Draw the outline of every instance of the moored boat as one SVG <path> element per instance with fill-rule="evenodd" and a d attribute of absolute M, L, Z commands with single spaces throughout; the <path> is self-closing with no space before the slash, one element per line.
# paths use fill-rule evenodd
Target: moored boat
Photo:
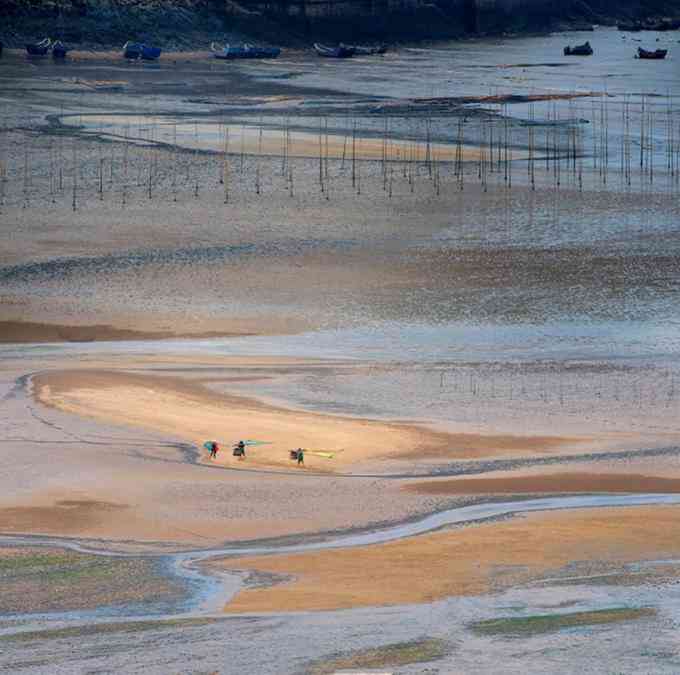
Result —
<path fill-rule="evenodd" d="M 568 46 L 564 48 L 564 55 L 567 56 L 573 55 L 576 56 L 590 56 L 595 52 L 589 42 L 585 42 L 584 44 L 575 46 L 575 47 Z"/>
<path fill-rule="evenodd" d="M 123 47 L 123 57 L 130 60 L 135 60 L 139 59 L 146 60 L 157 60 L 161 54 L 161 48 L 150 46 L 145 44 L 128 41 Z"/>
<path fill-rule="evenodd" d="M 384 55 L 387 51 L 387 45 L 381 44 L 382 45 L 369 46 L 357 45 L 353 47 L 356 55 Z"/>
<path fill-rule="evenodd" d="M 649 51 L 642 48 L 638 46 L 638 51 L 637 58 L 642 59 L 658 60 L 662 60 L 666 58 L 668 50 L 664 49 L 658 49 L 653 51 Z"/>
<path fill-rule="evenodd" d="M 45 38 L 37 43 L 27 43 L 25 46 L 28 55 L 33 56 L 45 56 L 48 52 L 51 44 L 51 40 L 49 38 Z"/>
<path fill-rule="evenodd" d="M 51 45 L 52 55 L 53 59 L 64 59 L 68 52 L 68 50 L 62 41 L 58 40 Z"/>
<path fill-rule="evenodd" d="M 211 50 L 215 58 L 225 60 L 248 59 L 275 59 L 280 55 L 281 49 L 277 47 L 267 47 L 257 46 L 246 43 L 239 45 L 233 45 L 227 44 L 220 48 L 213 42 L 211 45 Z"/>
<path fill-rule="evenodd" d="M 314 43 L 313 48 L 319 56 L 327 58 L 349 58 L 355 55 L 356 51 L 354 47 L 346 46 L 341 43 L 336 47 L 331 47 L 318 43 Z"/>

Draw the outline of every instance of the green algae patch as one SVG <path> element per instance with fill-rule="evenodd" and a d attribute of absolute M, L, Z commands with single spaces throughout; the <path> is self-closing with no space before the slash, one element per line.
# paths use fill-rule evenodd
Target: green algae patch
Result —
<path fill-rule="evenodd" d="M 471 629 L 479 635 L 492 636 L 527 637 L 557 631 L 564 629 L 598 625 L 602 625 L 648 618 L 656 615 L 656 609 L 649 607 L 640 608 L 615 608 L 580 612 L 539 615 L 524 617 L 504 617 L 476 622 L 470 625 Z"/>
<path fill-rule="evenodd" d="M 132 558 L 86 554 L 67 550 L 30 547 L 0 548 L 0 613 L 13 614 L 54 611 L 64 611 L 95 608 L 101 606 L 117 606 L 138 603 L 169 603 L 183 597 L 184 589 L 161 573 L 157 561 L 147 558 Z"/>
<path fill-rule="evenodd" d="M 11 634 L 0 635 L 0 642 L 26 642 L 38 640 L 42 641 L 50 639 L 68 639 L 107 634 L 124 633 L 137 633 L 146 631 L 196 627 L 212 624 L 224 620 L 217 618 L 186 618 L 184 619 L 172 619 L 153 621 L 137 621 L 102 623 L 34 631 L 24 631 Z"/>
<path fill-rule="evenodd" d="M 308 673 L 312 675 L 325 675 L 339 670 L 362 669 L 371 669 L 389 667 L 398 667 L 431 661 L 444 657 L 449 651 L 445 642 L 439 639 L 426 639 L 418 641 L 395 643 L 379 647 L 361 650 L 314 662 L 309 668 Z"/>
<path fill-rule="evenodd" d="M 63 553 L 55 553 L 51 554 L 47 553 L 28 553 L 24 554 L 12 552 L 11 557 L 6 550 L 0 553 L 0 575 L 4 576 L 11 573 L 17 574 L 38 568 L 43 569 L 71 564 L 77 558 L 75 554 Z"/>

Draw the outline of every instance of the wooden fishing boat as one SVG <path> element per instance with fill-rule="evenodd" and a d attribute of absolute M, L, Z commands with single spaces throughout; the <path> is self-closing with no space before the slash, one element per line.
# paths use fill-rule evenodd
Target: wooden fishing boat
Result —
<path fill-rule="evenodd" d="M 576 56 L 590 56 L 595 52 L 589 42 L 585 43 L 574 47 L 568 46 L 564 48 L 564 55 L 567 56 L 573 55 Z"/>
<path fill-rule="evenodd" d="M 162 51 L 161 48 L 146 45 L 142 45 L 142 49 L 141 58 L 144 60 L 157 60 L 160 56 Z"/>
<path fill-rule="evenodd" d="M 369 46 L 357 45 L 353 46 L 356 55 L 368 56 L 373 55 L 384 55 L 387 51 L 387 45 L 381 44 L 382 45 Z"/>
<path fill-rule="evenodd" d="M 45 38 L 37 43 L 29 43 L 25 45 L 26 50 L 28 55 L 33 56 L 45 56 L 48 52 L 51 44 L 51 40 L 49 38 Z"/>
<path fill-rule="evenodd" d="M 58 40 L 51 45 L 52 55 L 53 59 L 57 60 L 64 59 L 68 52 L 68 50 L 62 41 Z"/>
<path fill-rule="evenodd" d="M 319 56 L 327 58 L 350 58 L 355 55 L 355 48 L 341 44 L 336 47 L 331 47 L 318 43 L 314 43 L 313 48 Z"/>
<path fill-rule="evenodd" d="M 135 60 L 139 59 L 146 60 L 157 60 L 161 54 L 161 48 L 150 46 L 142 43 L 138 43 L 127 41 L 123 48 L 123 57 L 130 60 Z"/>
<path fill-rule="evenodd" d="M 662 60 L 666 58 L 668 50 L 663 49 L 659 49 L 652 51 L 648 51 L 638 46 L 638 53 L 637 58 L 642 59 L 658 60 Z"/>
<path fill-rule="evenodd" d="M 134 43 L 127 41 L 123 47 L 123 54 L 124 58 L 131 60 L 135 60 L 141 58 L 141 45 L 138 43 Z"/>
<path fill-rule="evenodd" d="M 227 44 L 221 48 L 213 42 L 211 45 L 211 50 L 215 58 L 225 60 L 248 59 L 276 59 L 280 54 L 282 49 L 275 47 L 265 47 L 252 45 L 248 43 L 244 43 L 240 45 L 233 45 Z"/>

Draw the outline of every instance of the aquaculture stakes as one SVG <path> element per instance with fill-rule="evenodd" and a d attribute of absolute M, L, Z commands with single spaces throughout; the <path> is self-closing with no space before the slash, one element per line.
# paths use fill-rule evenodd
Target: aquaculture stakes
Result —
<path fill-rule="evenodd" d="M 677 194 L 680 189 L 680 108 L 672 97 L 625 96 L 614 99 L 605 93 L 588 99 L 578 96 L 542 101 L 530 100 L 523 115 L 510 116 L 507 102 L 501 101 L 473 114 L 461 109 L 456 115 L 411 114 L 371 116 L 352 114 L 307 117 L 296 115 L 261 116 L 256 126 L 237 117 L 186 121 L 157 113 L 124 118 L 122 123 L 89 122 L 86 114 L 46 129 L 23 144 L 21 157 L 9 143 L 0 144 L 0 209 L 21 202 L 22 208 L 40 208 L 45 200 L 55 205 L 64 198 L 65 184 L 70 184 L 70 207 L 75 210 L 94 194 L 99 202 L 116 201 L 122 206 L 143 196 L 150 201 L 169 192 L 174 202 L 187 197 L 198 199 L 218 186 L 225 206 L 235 199 L 259 199 L 268 191 L 284 190 L 292 198 L 311 187 L 305 180 L 294 189 L 294 174 L 303 174 L 312 157 L 308 147 L 315 143 L 318 192 L 326 201 L 347 197 L 340 187 L 348 183 L 356 197 L 379 190 L 389 200 L 397 194 L 419 196 L 421 184 L 430 183 L 432 196 L 439 197 L 445 184 L 463 192 L 466 185 L 478 184 L 483 194 L 502 188 L 601 190 L 606 189 Z M 205 141 L 206 126 L 217 130 L 218 143 Z M 71 145 L 70 163 L 64 154 L 64 144 Z"/>

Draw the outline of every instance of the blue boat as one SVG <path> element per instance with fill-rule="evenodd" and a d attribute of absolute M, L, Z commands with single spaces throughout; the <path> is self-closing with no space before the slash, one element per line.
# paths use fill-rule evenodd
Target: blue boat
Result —
<path fill-rule="evenodd" d="M 47 55 L 49 49 L 52 41 L 48 38 L 44 38 L 43 40 L 37 43 L 29 43 L 25 45 L 26 51 L 29 56 L 43 56 Z"/>
<path fill-rule="evenodd" d="M 388 47 L 384 44 L 378 44 L 380 45 L 368 46 L 356 45 L 353 47 L 356 55 L 360 56 L 383 55 L 387 52 Z"/>
<path fill-rule="evenodd" d="M 142 43 L 138 43 L 127 41 L 123 48 L 123 57 L 130 60 L 136 60 L 140 59 L 145 60 L 157 60 L 161 54 L 161 48 L 150 46 Z"/>
<path fill-rule="evenodd" d="M 241 45 L 232 45 L 228 44 L 221 48 L 219 48 L 214 41 L 211 45 L 211 50 L 215 58 L 224 60 L 247 59 L 276 59 L 280 54 L 282 49 L 275 47 L 267 47 L 255 46 L 245 42 Z"/>
<path fill-rule="evenodd" d="M 59 60 L 65 58 L 68 52 L 68 50 L 64 44 L 59 40 L 51 44 L 52 55 L 53 59 Z"/>
<path fill-rule="evenodd" d="M 314 43 L 313 48 L 319 56 L 326 58 L 337 58 L 341 59 L 350 58 L 354 56 L 356 52 L 355 46 L 347 46 L 342 43 L 336 47 L 331 47 L 318 43 Z"/>

